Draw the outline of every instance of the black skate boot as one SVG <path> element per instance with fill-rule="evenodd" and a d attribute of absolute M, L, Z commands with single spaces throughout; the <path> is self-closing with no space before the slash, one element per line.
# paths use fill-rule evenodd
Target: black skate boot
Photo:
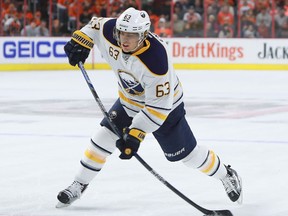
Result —
<path fill-rule="evenodd" d="M 226 165 L 227 173 L 227 174 L 225 178 L 221 180 L 224 186 L 226 192 L 231 201 L 233 202 L 237 201 L 238 204 L 242 204 L 242 182 L 241 178 L 234 169 L 233 170 L 229 164 L 227 167 Z"/>
<path fill-rule="evenodd" d="M 76 200 L 80 198 L 83 193 L 86 189 L 88 185 L 89 184 L 83 184 L 77 181 L 74 181 L 69 187 L 59 192 L 57 198 L 59 201 L 59 202 L 56 206 L 56 208 L 60 208 L 69 206 L 72 203 Z"/>

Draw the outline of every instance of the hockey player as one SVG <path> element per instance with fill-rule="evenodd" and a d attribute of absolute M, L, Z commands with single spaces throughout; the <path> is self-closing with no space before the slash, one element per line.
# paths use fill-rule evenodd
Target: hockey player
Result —
<path fill-rule="evenodd" d="M 168 161 L 182 161 L 185 165 L 199 170 L 205 174 L 221 180 L 228 196 L 234 202 L 242 203 L 242 189 L 241 180 L 236 171 L 229 166 L 224 165 L 213 151 L 197 144 L 193 134 L 185 118 L 185 112 L 183 100 L 183 91 L 179 80 L 173 69 L 171 58 L 165 42 L 156 35 L 150 32 L 150 19 L 147 13 L 133 8 L 128 8 L 117 19 L 93 17 L 89 23 L 80 30 L 74 32 L 71 39 L 64 48 L 71 65 L 76 66 L 80 61 L 84 63 L 94 45 L 98 47 L 102 55 L 111 66 L 118 80 L 119 98 L 114 104 L 109 111 L 114 123 L 122 134 L 121 140 L 116 136 L 105 118 L 101 121 L 101 127 L 91 139 L 91 141 L 80 162 L 80 168 L 72 184 L 57 195 L 59 202 L 56 207 L 66 207 L 80 197 L 94 177 L 99 173 L 105 163 L 107 157 L 117 148 L 121 151 L 120 159 L 130 159 L 137 150 L 145 137 L 146 133 L 152 133 L 160 145 Z"/>

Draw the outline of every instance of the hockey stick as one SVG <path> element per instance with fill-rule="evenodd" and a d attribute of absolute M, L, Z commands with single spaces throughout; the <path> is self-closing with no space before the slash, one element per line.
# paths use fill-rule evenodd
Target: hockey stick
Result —
<path fill-rule="evenodd" d="M 182 193 L 168 182 L 151 167 L 140 157 L 138 153 L 134 153 L 134 157 L 153 175 L 161 182 L 180 197 L 198 210 L 203 213 L 207 216 L 233 216 L 233 214 L 228 210 L 210 210 L 202 207 L 197 204 L 191 200 Z M 99 97 L 87 73 L 84 67 L 82 62 L 79 62 L 78 65 L 85 79 L 87 84 L 89 87 L 92 94 L 104 116 L 108 121 L 115 134 L 120 138 L 122 138 L 120 134 L 118 129 L 110 117 Z"/>

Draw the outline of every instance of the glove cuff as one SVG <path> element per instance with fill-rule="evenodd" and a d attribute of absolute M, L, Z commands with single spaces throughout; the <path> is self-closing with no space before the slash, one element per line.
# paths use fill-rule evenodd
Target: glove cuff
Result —
<path fill-rule="evenodd" d="M 94 44 L 93 40 L 85 34 L 79 30 L 77 30 L 73 33 L 72 37 L 72 41 L 73 40 L 84 47 L 90 50 L 91 49 L 93 48 Z"/>
<path fill-rule="evenodd" d="M 128 134 L 134 137 L 140 141 L 141 142 L 143 141 L 146 135 L 147 134 L 143 131 L 135 128 L 132 128 L 130 129 Z"/>

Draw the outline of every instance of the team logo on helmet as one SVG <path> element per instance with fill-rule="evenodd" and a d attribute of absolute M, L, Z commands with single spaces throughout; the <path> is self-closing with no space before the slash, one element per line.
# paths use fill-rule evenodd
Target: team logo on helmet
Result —
<path fill-rule="evenodd" d="M 121 83 L 126 92 L 133 95 L 142 95 L 144 93 L 144 89 L 136 78 L 130 73 L 122 70 L 118 70 L 118 74 L 121 81 Z"/>

